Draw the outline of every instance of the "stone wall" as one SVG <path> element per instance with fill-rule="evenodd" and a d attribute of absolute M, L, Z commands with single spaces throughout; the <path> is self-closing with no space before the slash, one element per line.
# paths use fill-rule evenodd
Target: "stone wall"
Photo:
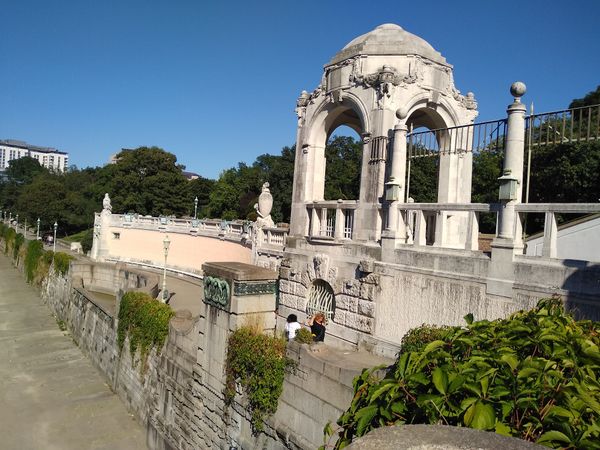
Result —
<path fill-rule="evenodd" d="M 322 430 L 328 421 L 335 421 L 349 404 L 352 397 L 352 378 L 360 373 L 360 368 L 345 369 L 310 351 L 307 345 L 289 344 L 289 356 L 297 363 L 297 371 L 287 374 L 276 414 L 267 420 L 264 433 L 253 435 L 244 397 L 238 394 L 232 405 L 226 407 L 224 399 L 224 366 L 228 336 L 232 329 L 248 320 L 242 311 L 249 306 L 237 305 L 239 314 L 232 314 L 206 303 L 199 317 L 193 319 L 188 311 L 179 311 L 171 322 L 168 339 L 159 355 L 154 350 L 150 355 L 146 372 L 142 376 L 139 355 L 132 359 L 127 340 L 120 355 L 117 346 L 117 320 L 95 302 L 85 289 L 75 288 L 74 283 L 95 281 L 98 286 L 101 279 L 137 280 L 128 287 L 136 288 L 148 282 L 137 274 L 115 266 L 111 275 L 109 264 L 93 268 L 74 263 L 72 271 L 76 278 L 51 276 L 43 288 L 43 297 L 59 320 L 64 321 L 74 340 L 106 377 L 112 388 L 147 428 L 148 444 L 151 449 L 237 448 L 242 449 L 313 449 L 322 444 Z"/>
<path fill-rule="evenodd" d="M 508 280 L 495 279 L 491 270 L 493 263 L 489 255 L 477 252 L 433 248 L 419 249 L 406 248 L 394 250 L 393 261 L 382 261 L 381 247 L 351 244 L 324 246 L 312 245 L 304 240 L 291 239 L 280 269 L 278 318 L 281 322 L 289 314 L 293 313 L 305 317 L 312 284 L 321 279 L 331 286 L 334 294 L 334 307 L 332 319 L 327 325 L 328 341 L 341 348 L 354 349 L 362 347 L 386 357 L 395 357 L 402 338 L 409 330 L 422 324 L 459 325 L 464 323 L 463 317 L 471 312 L 477 320 L 505 317 L 518 310 L 533 308 L 539 299 L 557 295 L 562 297 L 568 310 L 572 311 L 580 318 L 600 320 L 600 265 L 587 262 L 517 256 L 510 266 Z M 496 283 L 505 288 L 502 296 L 495 293 Z"/>

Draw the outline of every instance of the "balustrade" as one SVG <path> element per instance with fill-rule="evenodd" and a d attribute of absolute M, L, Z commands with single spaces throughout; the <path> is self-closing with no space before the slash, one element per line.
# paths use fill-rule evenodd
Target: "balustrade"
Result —
<path fill-rule="evenodd" d="M 477 251 L 479 247 L 478 239 L 479 233 L 479 213 L 497 212 L 499 206 L 494 204 L 463 203 L 465 204 L 451 203 L 440 204 L 434 203 L 404 203 L 398 205 L 398 230 L 405 230 L 406 236 L 400 236 L 400 240 L 409 245 L 420 246 L 430 245 L 438 247 L 458 248 L 471 251 Z M 460 218 L 462 222 L 454 224 L 455 240 L 448 240 L 450 222 L 454 218 Z M 466 229 L 457 230 L 462 224 L 466 225 Z"/>
<path fill-rule="evenodd" d="M 524 229 L 528 213 L 544 213 L 544 224 L 543 239 L 541 256 L 548 258 L 557 258 L 557 250 L 558 228 L 556 214 L 583 214 L 600 213 L 600 203 L 529 203 L 516 205 L 516 209 L 520 221 Z"/>
<path fill-rule="evenodd" d="M 309 223 L 309 236 L 313 239 L 321 239 L 339 241 L 352 239 L 354 228 L 354 212 L 357 207 L 357 201 L 320 201 L 307 204 L 307 210 L 310 218 Z"/>

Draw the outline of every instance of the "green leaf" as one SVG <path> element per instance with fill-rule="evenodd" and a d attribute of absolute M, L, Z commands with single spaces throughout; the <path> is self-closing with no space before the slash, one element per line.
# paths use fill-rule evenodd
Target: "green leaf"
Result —
<path fill-rule="evenodd" d="M 536 442 L 538 443 L 558 441 L 559 442 L 563 442 L 569 444 L 571 443 L 571 439 L 563 433 L 559 431 L 554 430 L 543 433 L 540 437 Z"/>
<path fill-rule="evenodd" d="M 474 317 L 472 313 L 468 313 L 468 314 L 464 316 L 464 319 L 468 325 L 472 324 L 474 319 Z"/>
<path fill-rule="evenodd" d="M 438 367 L 433 370 L 432 376 L 434 385 L 439 392 L 444 395 L 447 393 L 448 381 L 448 377 L 445 371 L 439 367 Z"/>
<path fill-rule="evenodd" d="M 370 405 L 361 409 L 356 413 L 355 418 L 358 419 L 357 425 L 356 436 L 362 436 L 367 429 L 378 410 L 378 405 Z"/>
<path fill-rule="evenodd" d="M 386 383 L 381 387 L 376 390 L 371 397 L 370 401 L 373 402 L 382 394 L 387 391 L 396 384 L 392 381 L 393 382 L 388 382 Z"/>
<path fill-rule="evenodd" d="M 502 435 L 507 436 L 512 436 L 512 431 L 510 427 L 503 423 L 499 421 L 497 421 L 495 425 L 495 432 Z"/>
<path fill-rule="evenodd" d="M 517 378 L 527 378 L 534 375 L 538 375 L 540 371 L 536 368 L 531 367 L 527 367 L 522 369 L 518 372 Z"/>
<path fill-rule="evenodd" d="M 463 420 L 465 425 L 472 428 L 484 430 L 488 430 L 494 428 L 496 421 L 495 413 L 492 406 L 481 401 L 477 401 L 471 405 L 465 413 Z"/>
<path fill-rule="evenodd" d="M 426 346 L 425 347 L 422 352 L 422 355 L 426 355 L 441 347 L 445 345 L 445 342 L 441 340 L 436 340 L 431 342 Z"/>
<path fill-rule="evenodd" d="M 507 353 L 502 355 L 500 359 L 507 364 L 508 364 L 513 371 L 518 367 L 519 362 L 516 356 L 512 354 Z"/>

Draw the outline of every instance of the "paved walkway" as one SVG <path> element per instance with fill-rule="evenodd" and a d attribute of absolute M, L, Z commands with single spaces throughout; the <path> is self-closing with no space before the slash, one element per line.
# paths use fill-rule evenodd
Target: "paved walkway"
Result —
<path fill-rule="evenodd" d="M 100 374 L 72 341 L 67 332 L 61 332 L 55 320 L 34 289 L 27 284 L 5 256 L 0 255 L 0 449 L 39 450 L 82 450 L 86 449 L 129 450 L 145 449 L 145 431 L 127 411 L 124 405 L 110 389 Z"/>

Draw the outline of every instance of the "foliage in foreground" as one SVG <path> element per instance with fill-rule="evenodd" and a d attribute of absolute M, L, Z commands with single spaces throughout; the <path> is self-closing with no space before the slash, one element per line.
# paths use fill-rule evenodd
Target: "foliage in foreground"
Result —
<path fill-rule="evenodd" d="M 239 383 L 248 400 L 248 406 L 251 417 L 251 422 L 254 432 L 262 432 L 264 419 L 276 411 L 279 397 L 282 391 L 283 383 L 286 370 L 292 367 L 293 363 L 286 355 L 286 342 L 284 338 L 265 335 L 250 327 L 241 327 L 229 336 L 226 364 L 226 379 L 225 400 L 227 404 L 231 404 L 235 396 L 237 383 Z"/>
<path fill-rule="evenodd" d="M 451 328 L 443 338 L 429 343 L 421 350 L 401 354 L 384 379 L 377 379 L 374 369 L 366 370 L 354 380 L 354 398 L 348 410 L 338 419 L 339 433 L 335 448 L 341 449 L 357 438 L 378 427 L 397 424 L 443 424 L 487 430 L 557 448 L 600 449 L 600 350 L 600 322 L 577 321 L 570 315 L 565 313 L 560 299 L 546 299 L 539 302 L 534 310 L 516 313 L 506 320 L 472 322 L 472 316 L 467 316 L 467 327 Z M 326 427 L 326 436 L 331 433 L 330 427 Z"/>
<path fill-rule="evenodd" d="M 145 372 L 148 354 L 155 346 L 160 353 L 169 332 L 169 322 L 174 313 L 168 305 L 161 302 L 142 292 L 128 292 L 123 295 L 119 308 L 117 338 L 119 350 L 121 353 L 127 336 L 129 336 L 129 345 L 132 362 L 138 347 L 140 350 L 141 364 L 141 372 Z"/>
<path fill-rule="evenodd" d="M 409 330 L 403 337 L 401 341 L 400 354 L 411 352 L 420 351 L 428 344 L 434 341 L 443 339 L 452 327 L 431 325 L 424 324 L 419 327 Z"/>

